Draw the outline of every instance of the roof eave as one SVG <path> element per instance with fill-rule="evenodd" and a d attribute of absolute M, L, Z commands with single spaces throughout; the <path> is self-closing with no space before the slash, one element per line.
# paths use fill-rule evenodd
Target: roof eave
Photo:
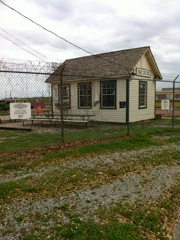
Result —
<path fill-rule="evenodd" d="M 147 49 L 146 53 L 145 53 L 146 55 L 149 50 L 149 55 L 150 53 L 151 57 L 149 60 L 152 67 L 154 71 L 155 75 L 155 79 L 162 79 L 162 76 L 159 69 L 154 57 L 150 48 L 148 49 Z"/>

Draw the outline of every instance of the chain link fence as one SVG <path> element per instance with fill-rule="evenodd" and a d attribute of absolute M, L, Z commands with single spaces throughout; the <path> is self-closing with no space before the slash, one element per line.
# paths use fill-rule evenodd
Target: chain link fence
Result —
<path fill-rule="evenodd" d="M 1 85 L 0 96 L 0 110 L 1 128 L 22 129 L 31 129 L 31 126 L 26 126 L 25 128 L 26 111 L 30 111 L 31 118 L 36 115 L 40 116 L 49 112 L 52 112 L 52 105 L 51 88 L 50 84 L 45 83 L 45 81 L 50 74 L 55 70 L 56 64 L 52 64 L 47 63 L 43 64 L 38 62 L 36 63 L 27 62 L 23 63 L 8 63 L 0 62 L 0 81 Z M 17 105 L 19 103 L 30 104 L 30 109 L 22 109 L 23 106 Z M 16 107 L 11 109 L 11 105 L 12 106 Z"/>
<path fill-rule="evenodd" d="M 173 129 L 180 126 L 180 83 L 178 80 L 178 76 L 171 81 L 163 81 L 163 83 L 161 87 L 161 89 L 157 89 L 156 94 L 156 116 L 159 117 L 164 121 L 165 125 L 170 127 Z"/>
<path fill-rule="evenodd" d="M 86 81 L 81 81 L 81 76 L 72 76 L 79 81 L 75 83 L 68 81 L 69 76 L 63 74 L 63 68 L 58 72 L 58 64 L 52 63 L 27 62 L 23 63 L 6 63 L 1 61 L 0 64 L 0 129 L 18 129 L 25 130 L 50 129 L 54 129 L 61 134 L 61 141 L 64 141 L 64 135 L 68 129 L 73 128 L 79 129 L 84 128 L 91 128 L 91 133 L 96 133 L 97 129 L 102 124 L 102 130 L 108 121 L 108 128 L 112 127 L 121 128 L 124 135 L 135 131 L 136 127 L 160 127 L 164 126 L 170 128 L 179 127 L 180 121 L 180 89 L 178 86 L 180 83 L 175 79 L 171 81 L 166 81 L 162 80 L 156 82 L 156 94 L 154 97 L 154 115 L 157 121 L 153 121 L 151 126 L 150 120 L 131 123 L 127 122 L 127 115 L 129 114 L 127 110 L 127 103 L 128 99 L 125 95 L 126 90 L 121 92 L 124 97 L 124 101 L 120 101 L 116 107 L 121 109 L 124 115 L 119 117 L 121 122 L 112 123 L 110 120 L 112 116 L 109 114 L 104 114 L 106 110 L 102 108 L 101 101 L 106 106 L 110 106 L 114 102 L 113 94 L 115 81 L 111 80 L 108 84 L 102 78 L 100 87 L 96 84 L 92 84 L 92 78 L 83 76 Z M 104 96 L 111 95 L 108 102 Z M 158 90 L 157 87 L 159 83 L 163 90 Z M 138 84 L 140 80 L 136 80 L 130 79 Z M 127 87 L 125 79 L 123 85 Z M 102 119 L 105 115 L 108 120 Z M 93 75 L 93 80 L 97 77 Z M 103 109 L 104 115 L 101 115 Z"/>

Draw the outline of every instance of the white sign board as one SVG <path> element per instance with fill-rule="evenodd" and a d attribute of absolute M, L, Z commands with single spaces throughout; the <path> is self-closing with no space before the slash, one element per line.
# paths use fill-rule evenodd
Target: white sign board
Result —
<path fill-rule="evenodd" d="M 148 70 L 144 69 L 136 68 L 136 75 L 137 75 L 150 78 L 151 77 L 151 73 L 150 70 Z"/>
<path fill-rule="evenodd" d="M 27 103 L 20 102 L 16 103 L 10 103 L 10 118 L 13 119 L 26 119 L 31 118 L 31 103 Z"/>
<path fill-rule="evenodd" d="M 169 100 L 161 100 L 161 110 L 169 110 Z"/>

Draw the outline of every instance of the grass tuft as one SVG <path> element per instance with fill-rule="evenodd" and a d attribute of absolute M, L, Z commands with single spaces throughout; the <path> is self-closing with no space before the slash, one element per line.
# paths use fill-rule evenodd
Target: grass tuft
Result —
<path fill-rule="evenodd" d="M 93 221 L 88 220 L 90 221 L 84 222 L 79 221 L 79 223 L 71 222 L 62 227 L 55 227 L 54 230 L 55 234 L 57 237 L 61 237 L 65 240 L 71 239 L 80 240 L 87 240 L 85 239 L 94 240 L 101 240 L 99 239 L 108 240 L 138 240 L 143 239 L 143 238 L 139 236 L 133 225 L 129 223 L 125 223 L 111 222 L 110 223 L 105 225 L 101 225 Z"/>
<path fill-rule="evenodd" d="M 0 198 L 5 198 L 14 192 L 18 186 L 17 182 L 15 182 L 11 181 L 11 182 L 0 183 Z"/>

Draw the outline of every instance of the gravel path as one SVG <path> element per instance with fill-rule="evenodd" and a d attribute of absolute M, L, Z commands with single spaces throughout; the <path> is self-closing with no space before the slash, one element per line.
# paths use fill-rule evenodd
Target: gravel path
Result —
<path fill-rule="evenodd" d="M 99 165 L 110 166 L 114 169 L 123 169 L 123 167 L 128 165 L 135 161 L 139 161 L 139 160 L 144 158 L 144 156 L 152 156 L 154 155 L 163 153 L 166 149 L 171 149 L 171 151 L 176 150 L 180 151 L 180 145 L 178 144 L 171 144 L 167 145 L 161 146 L 154 146 L 144 149 L 136 150 L 121 152 L 117 152 L 106 154 L 97 155 L 93 157 L 92 156 L 84 157 L 80 159 L 72 159 L 74 160 L 64 162 L 57 166 L 44 167 L 38 168 L 40 167 L 34 168 L 33 167 L 33 171 L 29 170 L 28 174 L 26 169 L 23 171 L 19 171 L 17 177 L 17 171 L 9 173 L 10 174 L 1 174 L 0 177 L 0 183 L 19 180 L 24 178 L 31 177 L 41 177 L 47 173 L 61 168 L 63 167 L 63 172 L 64 168 L 67 168 L 71 169 L 78 168 L 87 169 L 91 169 L 95 168 Z M 26 173 L 23 172 L 25 171 Z"/>
<path fill-rule="evenodd" d="M 71 206 L 74 213 L 82 215 L 82 218 L 86 220 L 94 217 L 97 210 L 101 207 L 108 207 L 120 201 L 124 203 L 152 202 L 161 197 L 165 191 L 166 191 L 176 184 L 180 173 L 180 166 L 176 165 L 160 165 L 155 167 L 152 166 L 137 173 L 132 173 L 120 177 L 111 182 L 101 184 L 99 187 L 91 188 L 90 186 L 85 189 L 75 190 L 65 195 L 60 194 L 54 197 L 38 200 L 23 198 L 19 199 L 14 202 L 4 205 L 2 210 L 1 208 L 2 215 L 0 227 L 0 239 L 5 240 L 10 240 L 21 239 L 21 231 L 28 233 L 35 221 L 29 217 L 29 215 L 44 214 L 49 214 L 53 211 L 63 208 L 66 205 Z M 0 182 L 5 182 L 19 179 L 31 176 L 39 178 L 45 174 L 60 168 L 66 168 L 71 169 L 79 167 L 83 169 L 92 169 L 98 166 L 110 166 L 116 169 L 120 169 L 134 161 L 139 161 L 144 155 L 151 156 L 154 154 L 160 153 L 167 149 L 167 145 L 156 147 L 155 146 L 135 151 L 121 152 L 116 152 L 112 154 L 103 154 L 98 156 L 79 159 L 72 159 L 71 161 L 63 162 L 57 166 L 52 166 L 45 169 L 36 169 L 34 172 L 26 174 L 21 173 L 17 178 L 14 174 L 1 176 Z M 58 210 L 58 219 L 61 224 L 65 224 L 69 221 L 68 217 L 64 215 L 63 211 Z M 41 224 L 42 230 L 54 225 L 53 219 L 50 219 L 47 223 Z M 168 147 L 175 150 L 179 150 L 180 146 L 176 144 L 169 144 Z M 20 223 L 18 220 L 23 215 L 26 219 Z M 178 226 L 175 231 L 178 232 Z M 4 235 L 2 233 L 4 232 L 8 232 Z M 99 174 L 104 174 L 100 172 Z"/>

